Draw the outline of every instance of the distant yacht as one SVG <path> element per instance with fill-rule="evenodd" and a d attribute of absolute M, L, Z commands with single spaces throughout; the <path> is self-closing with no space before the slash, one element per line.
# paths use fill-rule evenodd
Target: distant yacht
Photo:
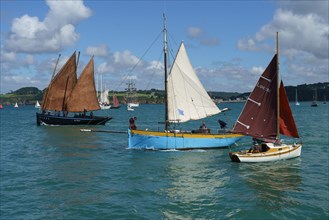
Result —
<path fill-rule="evenodd" d="M 16 108 L 18 108 L 18 103 L 16 102 L 14 106 Z"/>
<path fill-rule="evenodd" d="M 315 87 L 313 97 L 313 103 L 312 101 L 311 107 L 317 107 L 318 105 L 316 99 L 317 101 L 317 90 Z"/>
<path fill-rule="evenodd" d="M 299 106 L 300 104 L 298 101 L 297 88 L 296 86 L 296 98 L 295 96 L 296 101 L 296 105 Z"/>

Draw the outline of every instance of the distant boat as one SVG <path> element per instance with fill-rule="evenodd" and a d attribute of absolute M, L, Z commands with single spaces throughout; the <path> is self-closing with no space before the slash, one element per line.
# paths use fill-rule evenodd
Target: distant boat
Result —
<path fill-rule="evenodd" d="M 186 122 L 192 120 L 199 120 L 217 114 L 221 112 L 217 105 L 214 103 L 201 83 L 190 62 L 183 42 L 181 43 L 173 63 L 169 75 L 167 69 L 168 62 L 166 19 L 164 15 L 164 27 L 163 31 L 164 37 L 164 80 L 166 97 L 165 102 L 165 106 L 164 129 L 159 131 L 128 129 L 128 143 L 130 149 L 149 149 L 160 150 L 173 149 L 177 150 L 198 149 L 205 149 L 225 147 L 229 146 L 241 139 L 243 135 L 226 132 L 220 133 L 217 131 L 213 133 L 206 127 L 190 131 L 180 130 L 177 127 L 181 127 L 181 123 L 177 126 L 175 124 Z"/>
<path fill-rule="evenodd" d="M 130 111 L 134 111 L 134 107 L 133 109 L 130 105 L 127 105 L 127 110 Z"/>
<path fill-rule="evenodd" d="M 3 105 L 1 103 L 0 105 L 0 109 L 3 109 Z"/>
<path fill-rule="evenodd" d="M 296 86 L 296 98 L 295 96 L 296 100 L 296 105 L 299 106 L 300 104 L 298 101 L 297 88 Z"/>
<path fill-rule="evenodd" d="M 301 153 L 302 144 L 283 144 L 280 138 L 280 134 L 282 134 L 290 137 L 299 138 L 298 132 L 290 107 L 284 86 L 279 74 L 278 41 L 278 32 L 277 35 L 277 46 L 276 53 L 268 66 L 260 77 L 254 89 L 250 95 L 232 131 L 253 137 L 254 141 L 256 142 L 254 146 L 248 150 L 236 152 L 230 152 L 229 155 L 232 161 L 237 162 L 266 162 L 299 157 Z"/>
<path fill-rule="evenodd" d="M 38 99 L 35 105 L 35 109 L 36 108 L 40 109 L 41 107 L 38 101 Z"/>
<path fill-rule="evenodd" d="M 317 90 L 315 87 L 313 95 L 313 100 L 311 106 L 312 107 L 317 107 L 318 106 L 317 101 Z"/>
<path fill-rule="evenodd" d="M 59 59 L 57 61 L 51 81 L 44 95 L 41 109 L 43 113 L 36 113 L 37 125 L 45 124 L 48 125 L 103 125 L 108 121 L 112 119 L 112 117 L 98 116 L 94 116 L 92 111 L 99 110 L 100 108 L 96 93 L 94 74 L 94 59 L 92 57 L 77 80 L 76 70 L 77 72 L 76 52 L 75 51 L 58 73 L 54 76 Z M 90 111 L 89 115 L 86 114 Z"/>
<path fill-rule="evenodd" d="M 113 109 L 117 109 L 121 107 L 120 104 L 120 103 L 116 95 L 113 95 L 113 103 L 111 107 Z"/>
<path fill-rule="evenodd" d="M 103 91 L 100 96 L 100 108 L 104 110 L 110 109 L 111 107 L 110 103 L 109 102 L 108 96 L 109 90 L 107 89 Z"/>
<path fill-rule="evenodd" d="M 326 96 L 324 94 L 324 100 L 323 104 L 326 104 Z"/>
<path fill-rule="evenodd" d="M 139 102 L 137 101 L 136 90 L 135 84 L 132 79 L 129 79 L 128 84 L 127 82 L 127 87 L 126 91 L 127 91 L 126 99 L 127 107 L 128 105 L 130 109 L 131 108 L 139 107 Z"/>
<path fill-rule="evenodd" d="M 17 101 L 14 106 L 16 108 L 18 108 L 19 107 Z"/>

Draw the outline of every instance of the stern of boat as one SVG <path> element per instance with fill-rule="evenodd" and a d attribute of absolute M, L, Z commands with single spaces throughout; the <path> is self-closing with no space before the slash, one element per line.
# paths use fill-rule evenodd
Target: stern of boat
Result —
<path fill-rule="evenodd" d="M 236 153 L 232 152 L 230 152 L 229 155 L 232 161 L 235 162 L 241 162 L 239 158 Z"/>

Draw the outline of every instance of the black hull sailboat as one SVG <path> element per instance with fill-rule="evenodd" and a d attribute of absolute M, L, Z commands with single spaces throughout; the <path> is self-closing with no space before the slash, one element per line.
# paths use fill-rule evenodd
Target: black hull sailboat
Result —
<path fill-rule="evenodd" d="M 37 125 L 105 125 L 106 122 L 112 119 L 112 117 L 88 116 L 83 117 L 81 116 L 64 116 L 66 117 L 61 116 L 49 115 L 45 113 L 36 113 L 37 123 Z"/>
<path fill-rule="evenodd" d="M 94 74 L 94 61 L 92 57 L 82 72 L 78 80 L 76 72 L 77 68 L 76 55 L 75 51 L 54 78 L 55 69 L 50 83 L 44 95 L 41 109 L 41 113 L 36 113 L 36 119 L 37 125 L 103 125 L 108 121 L 112 119 L 112 117 L 106 116 L 94 116 L 92 111 L 100 110 L 100 108 L 96 93 Z M 91 112 L 88 115 L 87 112 Z"/>

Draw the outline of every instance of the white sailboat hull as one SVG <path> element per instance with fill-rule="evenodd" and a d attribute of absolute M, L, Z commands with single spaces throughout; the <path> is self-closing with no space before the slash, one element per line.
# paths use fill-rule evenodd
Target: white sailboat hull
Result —
<path fill-rule="evenodd" d="M 297 144 L 287 145 L 283 144 L 279 145 L 275 145 L 272 143 L 264 143 L 261 145 L 265 145 L 269 148 L 264 152 L 251 152 L 251 150 L 247 151 L 236 152 L 232 152 L 229 154 L 231 158 L 232 161 L 237 162 L 268 162 L 282 160 L 295 158 L 300 156 L 301 154 L 302 144 Z"/>
<path fill-rule="evenodd" d="M 135 107 L 139 107 L 139 103 L 128 103 L 128 106 L 131 108 Z"/>
<path fill-rule="evenodd" d="M 106 110 L 111 108 L 111 105 L 102 105 L 101 103 L 100 107 L 102 110 Z"/>

